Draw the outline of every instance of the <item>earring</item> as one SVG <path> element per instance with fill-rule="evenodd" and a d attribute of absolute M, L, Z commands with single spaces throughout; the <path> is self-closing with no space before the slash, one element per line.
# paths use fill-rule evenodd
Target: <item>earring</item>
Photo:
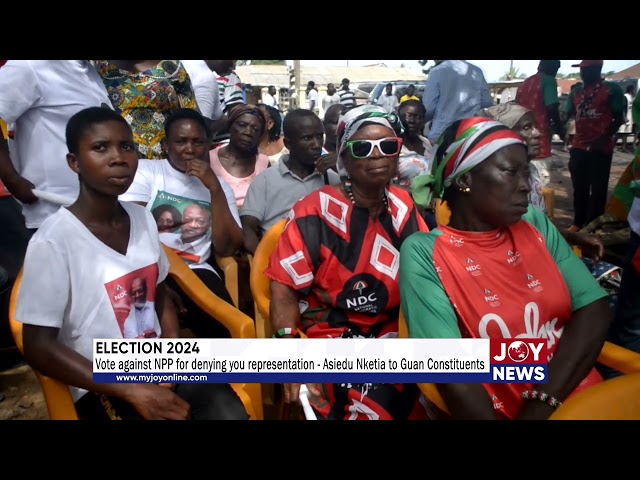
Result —
<path fill-rule="evenodd" d="M 461 192 L 468 193 L 471 191 L 470 187 L 467 187 L 463 189 L 461 187 L 460 190 Z"/>

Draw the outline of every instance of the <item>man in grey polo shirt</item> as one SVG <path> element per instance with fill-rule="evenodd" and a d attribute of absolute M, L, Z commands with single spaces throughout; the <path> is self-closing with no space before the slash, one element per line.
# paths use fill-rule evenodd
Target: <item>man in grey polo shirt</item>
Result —
<path fill-rule="evenodd" d="M 295 202 L 325 185 L 324 172 L 317 171 L 316 162 L 321 157 L 324 140 L 324 128 L 321 120 L 315 113 L 306 109 L 296 109 L 286 115 L 283 123 L 284 143 L 290 153 L 283 156 L 277 166 L 266 170 L 257 175 L 250 185 L 240 213 L 244 238 L 244 249 L 253 255 L 263 234 L 276 223 L 287 216 Z M 326 173 L 329 184 L 335 185 L 340 182 L 338 174 L 329 168 Z"/>

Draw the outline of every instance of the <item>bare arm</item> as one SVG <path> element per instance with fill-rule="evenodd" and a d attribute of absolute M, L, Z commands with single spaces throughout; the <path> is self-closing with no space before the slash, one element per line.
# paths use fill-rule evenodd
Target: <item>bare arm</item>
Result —
<path fill-rule="evenodd" d="M 239 217 L 241 218 L 243 235 L 244 249 L 249 253 L 254 255 L 261 238 L 260 220 L 258 218 L 248 215 Z"/>
<path fill-rule="evenodd" d="M 593 368 L 605 341 L 611 318 L 610 309 L 607 298 L 602 298 L 574 312 L 570 320 L 564 327 L 561 341 L 548 367 L 548 383 L 536 388 L 562 401 L 574 390 Z M 529 401 L 521 410 L 518 418 L 525 419 L 547 419 L 553 412 L 553 408 L 540 401 Z"/>
<path fill-rule="evenodd" d="M 550 124 L 551 129 L 556 133 L 562 138 L 566 137 L 565 136 L 565 130 L 564 125 L 566 122 L 566 118 L 564 121 L 560 118 L 559 105 L 557 102 L 546 107 L 546 111 Z"/>
<path fill-rule="evenodd" d="M 485 388 L 480 384 L 438 384 L 437 388 L 454 419 L 459 420 L 495 420 L 496 418 L 492 402 Z"/>
<path fill-rule="evenodd" d="M 163 338 L 180 338 L 180 326 L 175 304 L 171 297 L 169 289 L 164 282 L 157 285 L 155 306 L 159 321 L 161 326 Z"/>
<path fill-rule="evenodd" d="M 23 203 L 29 204 L 38 201 L 38 197 L 35 196 L 32 191 L 35 187 L 30 181 L 20 175 L 13 164 L 10 157 L 7 140 L 0 133 L 0 178 L 12 195 Z"/>
<path fill-rule="evenodd" d="M 212 227 L 212 237 L 216 252 L 221 256 L 232 256 L 238 249 L 242 247 L 243 239 L 242 231 L 231 213 L 227 199 L 218 179 L 208 163 L 201 160 L 191 160 L 187 167 L 186 174 L 192 176 L 198 177 L 209 190 L 211 195 L 211 212 L 214 219 Z"/>
<path fill-rule="evenodd" d="M 297 292 L 291 288 L 275 281 L 271 281 L 270 284 L 271 291 L 270 316 L 272 327 L 274 331 L 284 328 L 289 328 L 296 329 L 300 315 L 299 304 L 299 297 Z"/>

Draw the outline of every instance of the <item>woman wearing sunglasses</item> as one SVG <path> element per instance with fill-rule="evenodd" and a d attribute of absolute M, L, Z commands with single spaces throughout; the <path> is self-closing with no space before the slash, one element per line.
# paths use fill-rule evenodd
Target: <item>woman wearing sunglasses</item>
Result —
<path fill-rule="evenodd" d="M 271 322 L 277 338 L 297 337 L 301 331 L 311 338 L 376 338 L 397 336 L 399 307 L 398 272 L 400 246 L 407 237 L 415 232 L 428 230 L 424 221 L 418 214 L 409 193 L 397 187 L 389 186 L 390 180 L 397 175 L 398 159 L 402 144 L 398 118 L 377 106 L 365 105 L 345 111 L 339 119 L 337 133 L 338 169 L 346 177 L 342 184 L 327 186 L 310 194 L 295 204 L 265 273 L 271 280 Z M 330 384 L 326 385 L 308 385 L 310 400 L 319 417 L 329 419 L 403 419 L 424 417 L 424 411 L 418 402 L 419 393 L 415 385 Z M 285 385 L 284 399 L 288 403 L 298 400 L 299 385 Z"/>

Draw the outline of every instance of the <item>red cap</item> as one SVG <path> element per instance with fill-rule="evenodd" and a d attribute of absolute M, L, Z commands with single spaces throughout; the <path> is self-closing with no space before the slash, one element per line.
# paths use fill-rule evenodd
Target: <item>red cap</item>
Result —
<path fill-rule="evenodd" d="M 603 60 L 583 60 L 581 63 L 572 65 L 573 68 L 578 67 L 580 68 L 598 66 L 603 66 Z"/>

